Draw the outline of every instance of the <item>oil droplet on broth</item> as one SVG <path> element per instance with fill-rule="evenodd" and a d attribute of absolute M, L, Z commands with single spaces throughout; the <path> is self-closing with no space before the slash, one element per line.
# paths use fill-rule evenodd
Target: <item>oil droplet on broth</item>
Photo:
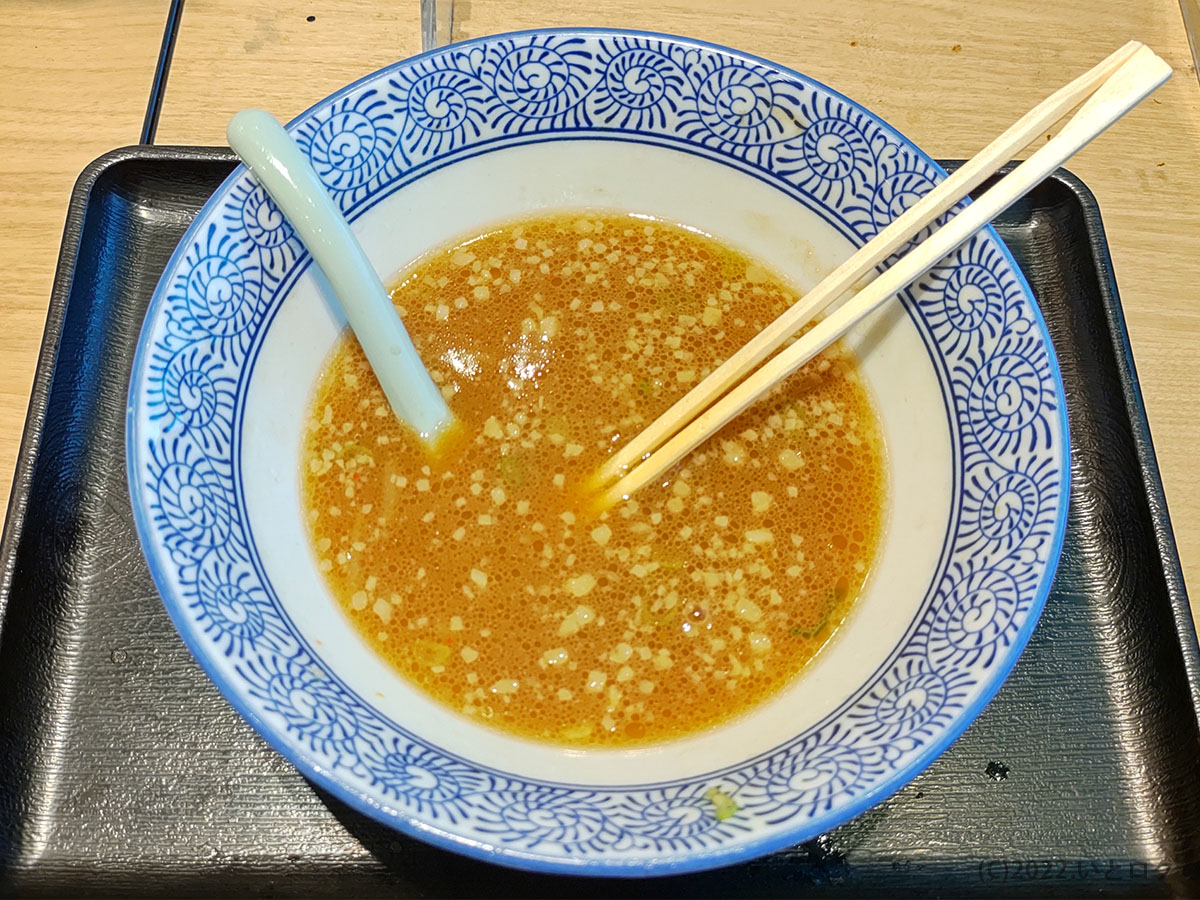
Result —
<path fill-rule="evenodd" d="M 760 264 L 702 235 L 669 224 L 626 216 L 580 212 L 512 222 L 426 257 L 401 277 L 392 295 L 421 354 L 463 426 L 434 458 L 395 420 L 356 342 L 348 335 L 337 345 L 315 390 L 303 448 L 303 495 L 317 567 L 362 638 L 415 685 L 466 716 L 518 734 L 559 743 L 618 745 L 660 741 L 706 728 L 754 707 L 794 677 L 838 628 L 866 579 L 878 545 L 883 505 L 883 454 L 876 417 L 852 356 L 841 344 L 830 348 L 684 460 L 666 479 L 596 518 L 582 510 L 578 488 L 614 448 L 613 434 L 634 435 L 798 298 L 785 283 Z"/>

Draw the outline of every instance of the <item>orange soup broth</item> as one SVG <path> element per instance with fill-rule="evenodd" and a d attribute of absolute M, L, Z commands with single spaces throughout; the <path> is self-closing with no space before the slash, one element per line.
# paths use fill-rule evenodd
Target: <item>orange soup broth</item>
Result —
<path fill-rule="evenodd" d="M 707 728 L 753 708 L 793 679 L 839 627 L 863 587 L 879 541 L 884 505 L 884 454 L 877 420 L 852 354 L 839 343 L 811 362 L 654 483 L 605 513 L 592 514 L 580 487 L 621 441 L 635 434 L 798 298 L 790 287 L 760 264 L 698 233 L 639 217 L 577 212 L 515 222 L 421 260 L 402 277 L 392 295 L 416 345 L 459 422 L 451 438 L 433 455 L 392 413 L 356 341 L 348 335 L 338 343 L 316 388 L 303 451 L 303 499 L 319 570 L 362 639 L 418 687 L 465 716 L 520 735 L 558 743 L 610 746 L 666 740 Z"/>

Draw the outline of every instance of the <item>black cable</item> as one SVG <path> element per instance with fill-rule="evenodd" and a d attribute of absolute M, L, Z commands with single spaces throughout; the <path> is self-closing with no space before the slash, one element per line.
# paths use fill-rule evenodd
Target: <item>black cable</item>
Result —
<path fill-rule="evenodd" d="M 171 0 L 164 29 L 163 39 L 155 70 L 141 134 L 140 143 L 146 145 L 153 144 L 155 138 L 168 76 L 185 0 Z"/>

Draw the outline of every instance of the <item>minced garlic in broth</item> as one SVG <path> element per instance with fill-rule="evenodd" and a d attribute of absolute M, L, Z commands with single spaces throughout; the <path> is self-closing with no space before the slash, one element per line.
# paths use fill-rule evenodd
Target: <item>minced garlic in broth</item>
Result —
<path fill-rule="evenodd" d="M 700 234 L 640 217 L 587 213 L 517 221 L 421 260 L 392 293 L 415 343 L 463 427 L 434 457 L 393 416 L 356 342 L 348 336 L 338 344 L 317 387 L 304 446 L 303 493 L 319 569 L 361 636 L 417 686 L 462 714 L 521 735 L 565 744 L 614 745 L 659 741 L 703 729 L 755 706 L 794 677 L 843 621 L 873 562 L 883 517 L 883 452 L 875 416 L 851 354 L 839 345 L 828 350 L 688 457 L 668 477 L 601 515 L 588 514 L 579 487 L 621 440 L 633 435 L 797 299 L 787 286 L 760 265 Z"/>

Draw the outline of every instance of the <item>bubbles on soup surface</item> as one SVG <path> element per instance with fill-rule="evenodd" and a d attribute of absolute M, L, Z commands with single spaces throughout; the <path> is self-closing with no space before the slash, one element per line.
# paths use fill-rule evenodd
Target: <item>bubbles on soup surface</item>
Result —
<path fill-rule="evenodd" d="M 584 214 L 551 216 L 506 224 L 476 239 L 427 256 L 401 278 L 393 297 L 426 363 L 463 426 L 435 459 L 397 422 L 353 338 L 340 341 L 316 390 L 305 440 L 303 493 L 317 566 L 363 639 L 421 689 L 464 715 L 522 735 L 562 743 L 611 745 L 663 740 L 705 728 L 755 706 L 789 681 L 834 633 L 864 584 L 879 538 L 884 476 L 878 425 L 852 356 L 839 345 L 818 357 L 689 456 L 665 478 L 600 516 L 585 514 L 579 487 L 614 448 L 641 429 L 798 298 L 762 265 L 700 234 L 639 217 Z"/>

